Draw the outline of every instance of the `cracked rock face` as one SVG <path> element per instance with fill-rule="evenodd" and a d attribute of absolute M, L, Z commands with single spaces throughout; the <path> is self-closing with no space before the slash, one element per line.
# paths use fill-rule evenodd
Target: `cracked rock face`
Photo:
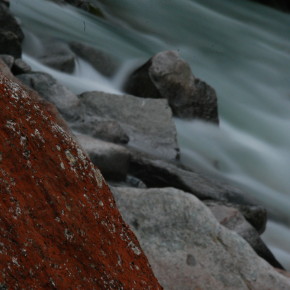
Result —
<path fill-rule="evenodd" d="M 68 133 L 55 113 L 55 109 L 40 100 L 36 93 L 21 86 L 14 78 L 8 79 L 3 73 L 8 69 L 0 62 L 0 173 L 0 287 L 39 289 L 47 288 L 68 289 L 72 286 L 77 289 L 161 289 L 136 238 L 123 221 L 116 206 L 111 193 L 99 170 L 94 166 Z"/>

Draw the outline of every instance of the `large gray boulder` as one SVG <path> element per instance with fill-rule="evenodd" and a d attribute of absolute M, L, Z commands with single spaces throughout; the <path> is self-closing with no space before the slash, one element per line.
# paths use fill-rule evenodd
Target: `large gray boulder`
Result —
<path fill-rule="evenodd" d="M 217 99 L 215 91 L 213 88 L 193 75 L 190 66 L 174 51 L 165 51 L 157 54 L 142 66 L 133 72 L 129 77 L 124 87 L 125 91 L 130 94 L 146 98 L 164 98 L 168 99 L 169 104 L 175 116 L 185 118 L 197 118 L 216 123 L 218 123 L 218 116 Z"/>
<path fill-rule="evenodd" d="M 159 100 L 138 98 L 128 95 L 117 95 L 101 92 L 93 91 L 95 92 L 85 92 L 79 96 L 81 101 L 84 115 L 91 116 L 96 116 L 116 121 L 121 125 L 125 132 L 129 137 L 129 141 L 128 146 L 137 150 L 141 151 L 166 159 L 173 160 L 178 157 L 178 149 L 175 125 L 172 118 L 172 113 L 168 105 L 167 100 Z"/>
<path fill-rule="evenodd" d="M 38 92 L 45 99 L 51 103 L 55 105 L 62 115 L 67 121 L 71 121 L 80 118 L 80 114 L 79 101 L 78 97 L 69 90 L 55 79 L 47 73 L 37 72 L 32 72 L 25 74 L 17 75 L 17 77 L 26 85 Z"/>
<path fill-rule="evenodd" d="M 125 221 L 130 225 L 137 236 L 147 256 L 156 276 L 163 287 L 168 290 L 217 289 L 215 290 L 253 289 L 257 290 L 290 289 L 290 279 L 283 276 L 256 254 L 246 241 L 237 234 L 220 225 L 209 209 L 194 196 L 173 188 L 153 189 L 114 188 L 113 192 L 118 206 Z"/>

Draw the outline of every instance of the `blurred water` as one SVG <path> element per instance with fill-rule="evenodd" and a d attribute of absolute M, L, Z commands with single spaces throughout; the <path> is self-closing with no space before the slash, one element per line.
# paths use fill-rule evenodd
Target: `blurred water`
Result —
<path fill-rule="evenodd" d="M 240 186 L 249 196 L 253 196 L 268 208 L 272 218 L 279 222 L 270 222 L 264 238 L 279 259 L 290 269 L 289 229 L 290 223 L 290 136 L 289 132 L 290 116 L 290 16 L 252 2 L 243 0 L 137 0 L 104 0 L 94 1 L 103 11 L 105 19 L 95 17 L 84 12 L 72 8 L 60 7 L 45 0 L 12 0 L 11 10 L 20 18 L 26 30 L 38 34 L 55 36 L 66 41 L 82 41 L 110 53 L 120 60 L 123 65 L 118 73 L 110 80 L 94 75 L 81 60 L 76 76 L 70 76 L 50 70 L 58 79 L 77 92 L 94 89 L 95 84 L 103 90 L 119 91 L 126 74 L 158 51 L 172 49 L 177 50 L 185 60 L 190 63 L 193 73 L 210 84 L 216 89 L 219 102 L 220 128 L 199 121 L 191 122 L 176 120 L 181 148 L 182 160 L 190 166 L 198 167 L 210 174 L 221 176 Z M 37 41 L 32 39 L 25 44 L 31 50 L 41 49 Z M 26 54 L 25 59 L 39 70 L 47 70 Z M 85 73 L 79 71 L 84 68 Z"/>

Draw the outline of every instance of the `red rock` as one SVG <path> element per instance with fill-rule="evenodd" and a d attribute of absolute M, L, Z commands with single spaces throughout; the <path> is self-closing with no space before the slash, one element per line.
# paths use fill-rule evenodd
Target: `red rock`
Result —
<path fill-rule="evenodd" d="M 161 289 L 136 238 L 121 217 L 111 193 L 99 170 L 94 167 L 66 129 L 52 106 L 45 103 L 32 91 L 24 87 L 12 77 L 2 63 L 0 63 L 0 200 L 0 286 L 13 289 L 23 288 L 38 289 Z"/>

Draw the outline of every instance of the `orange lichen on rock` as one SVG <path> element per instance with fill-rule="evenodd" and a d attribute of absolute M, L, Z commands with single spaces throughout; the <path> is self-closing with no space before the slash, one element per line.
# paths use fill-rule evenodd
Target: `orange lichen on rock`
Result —
<path fill-rule="evenodd" d="M 39 100 L 35 93 L 26 89 L 14 79 L 5 77 L 0 63 L 0 177 L 0 289 L 24 288 L 35 289 L 43 288 L 60 289 L 161 289 L 136 238 L 122 219 L 109 189 L 100 172 L 93 165 L 61 123 L 53 110 Z"/>

